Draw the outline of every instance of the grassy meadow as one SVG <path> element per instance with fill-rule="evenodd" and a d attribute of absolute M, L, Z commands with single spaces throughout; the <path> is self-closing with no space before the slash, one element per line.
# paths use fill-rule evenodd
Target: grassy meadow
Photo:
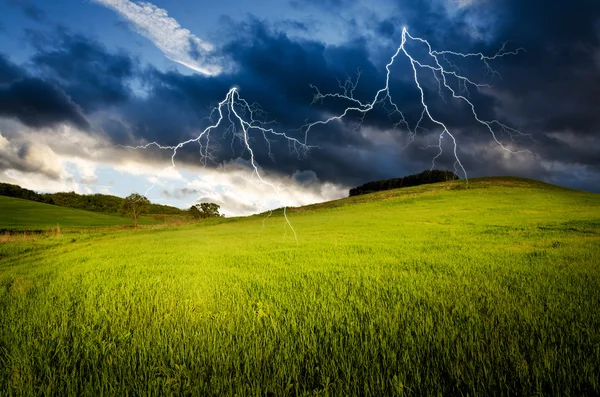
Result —
<path fill-rule="evenodd" d="M 600 196 L 517 178 L 486 178 L 471 181 L 468 190 L 462 181 L 381 192 L 289 210 L 288 214 L 298 236 L 297 244 L 278 211 L 271 216 L 207 220 L 183 226 L 150 226 L 135 230 L 72 229 L 53 236 L 34 236 L 0 243 L 0 395 L 106 395 L 371 396 L 600 395 Z M 12 215 L 29 218 L 29 212 Z"/>
<path fill-rule="evenodd" d="M 106 227 L 132 225 L 131 219 L 113 215 L 87 211 L 48 204 L 11 197 L 0 196 L 0 229 L 10 230 L 19 229 L 28 229 L 43 230 L 47 228 L 65 227 L 69 228 L 78 227 Z M 146 217 L 139 222 L 142 224 L 152 224 L 158 222 Z"/>

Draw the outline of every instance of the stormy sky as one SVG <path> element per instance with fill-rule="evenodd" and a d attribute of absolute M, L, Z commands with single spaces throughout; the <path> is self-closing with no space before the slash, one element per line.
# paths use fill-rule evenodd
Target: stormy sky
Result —
<path fill-rule="evenodd" d="M 187 0 L 146 2 L 125 0 L 0 0 L 0 180 L 39 191 L 75 191 L 81 193 L 105 193 L 124 196 L 134 191 L 146 194 L 153 201 L 185 208 L 198 201 L 218 202 L 227 215 L 250 214 L 285 205 L 293 206 L 343 197 L 349 188 L 369 181 L 401 176 L 430 168 L 455 169 L 453 142 L 448 133 L 441 141 L 443 153 L 437 157 L 441 125 L 427 119 L 416 126 L 423 113 L 422 97 L 434 119 L 443 123 L 457 142 L 456 154 L 469 177 L 507 175 L 528 177 L 600 193 L 600 1 L 485 0 L 305 0 L 207 1 Z M 233 86 L 256 111 L 256 118 L 275 130 L 304 141 L 303 125 L 340 114 L 354 102 L 338 98 L 313 101 L 315 93 L 347 93 L 367 104 L 386 83 L 386 66 L 400 45 L 404 26 L 412 36 L 426 39 L 434 50 L 495 55 L 502 47 L 510 54 L 487 61 L 494 72 L 475 57 L 463 58 L 447 53 L 439 56 L 447 73 L 448 84 L 472 103 L 480 120 L 495 120 L 515 130 L 493 129 L 494 135 L 474 117 L 470 104 L 454 96 L 439 83 L 430 69 L 419 68 L 417 87 L 410 60 L 401 54 L 390 68 L 389 91 L 407 121 L 405 125 L 389 104 L 380 104 L 364 117 L 352 111 L 345 118 L 311 129 L 306 137 L 311 152 L 297 154 L 284 138 L 250 131 L 248 138 L 261 176 L 278 189 L 263 183 L 251 172 L 250 152 L 226 123 L 210 133 L 210 161 L 202 157 L 202 148 L 195 143 L 178 150 L 174 168 L 169 168 L 172 152 L 153 149 L 133 150 L 122 147 L 156 142 L 167 147 L 196 137 L 212 122 L 210 109 L 222 101 Z M 422 42 L 411 41 L 405 46 L 418 62 L 433 65 Z M 486 86 L 461 85 L 459 74 Z"/>

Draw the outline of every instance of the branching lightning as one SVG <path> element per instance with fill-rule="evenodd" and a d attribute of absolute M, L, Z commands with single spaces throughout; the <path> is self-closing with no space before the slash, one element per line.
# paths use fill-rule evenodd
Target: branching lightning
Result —
<path fill-rule="evenodd" d="M 440 128 L 441 132 L 438 138 L 438 144 L 433 147 L 439 148 L 439 152 L 432 160 L 432 169 L 437 159 L 443 154 L 442 143 L 443 137 L 448 136 L 452 142 L 455 164 L 455 172 L 459 167 L 468 182 L 467 172 L 462 164 L 458 155 L 458 145 L 457 140 L 445 123 L 436 118 L 431 112 L 418 70 L 429 70 L 438 85 L 438 95 L 445 101 L 443 93 L 444 88 L 455 99 L 462 101 L 467 104 L 471 111 L 475 120 L 489 131 L 494 141 L 504 150 L 512 154 L 523 153 L 532 153 L 527 150 L 513 150 L 502 143 L 497 136 L 498 132 L 508 134 L 513 141 L 516 135 L 525 136 L 531 138 L 531 136 L 496 120 L 485 120 L 480 117 L 470 97 L 469 87 L 476 89 L 490 88 L 490 85 L 475 82 L 462 74 L 460 70 L 448 57 L 469 58 L 476 58 L 483 64 L 486 74 L 490 74 L 501 78 L 500 74 L 490 65 L 491 61 L 511 55 L 516 55 L 525 50 L 521 48 L 514 51 L 507 51 L 505 42 L 494 56 L 487 56 L 482 53 L 462 53 L 448 50 L 440 51 L 435 51 L 427 40 L 413 36 L 403 26 L 401 43 L 385 67 L 386 71 L 385 86 L 377 91 L 371 101 L 365 102 L 355 98 L 354 93 L 360 77 L 360 72 L 353 83 L 349 77 L 344 83 L 340 83 L 341 93 L 321 93 L 317 87 L 311 86 L 316 92 L 313 99 L 313 103 L 322 101 L 326 99 L 339 99 L 347 101 L 351 104 L 341 113 L 323 120 L 307 123 L 303 128 L 306 140 L 311 129 L 320 125 L 325 125 L 333 121 L 340 121 L 349 114 L 355 112 L 359 114 L 359 127 L 364 119 L 365 115 L 379 105 L 391 105 L 390 116 L 396 115 L 400 118 L 395 127 L 404 126 L 409 134 L 409 144 L 413 141 L 419 129 L 424 129 L 421 124 L 427 119 Z M 420 94 L 420 99 L 422 110 L 420 118 L 412 129 L 404 114 L 393 99 L 390 90 L 391 69 L 401 55 L 405 56 L 411 66 L 414 82 Z M 424 45 L 427 50 L 428 62 L 420 61 L 410 53 L 407 47 L 408 42 Z M 454 89 L 449 82 L 449 78 L 454 78 L 458 84 L 458 90 Z"/>
<path fill-rule="evenodd" d="M 213 122 L 195 137 L 171 146 L 166 146 L 153 142 L 138 146 L 126 146 L 130 149 L 146 149 L 154 147 L 164 150 L 171 150 L 171 165 L 164 169 L 147 190 L 145 195 L 154 188 L 165 172 L 176 167 L 175 160 L 179 149 L 194 143 L 199 144 L 201 161 L 204 166 L 212 159 L 210 151 L 210 142 L 211 132 L 226 124 L 225 134 L 231 133 L 232 137 L 232 148 L 236 137 L 241 142 L 244 149 L 249 155 L 249 161 L 252 168 L 251 178 L 256 176 L 260 182 L 270 187 L 279 195 L 278 187 L 261 176 L 251 143 L 250 132 L 257 132 L 262 136 L 266 144 L 269 157 L 274 160 L 271 150 L 271 143 L 268 136 L 273 136 L 287 140 L 290 150 L 299 156 L 307 155 L 311 147 L 307 143 L 299 140 L 283 132 L 280 132 L 269 126 L 272 122 L 261 121 L 262 112 L 257 104 L 251 104 L 241 98 L 237 87 L 232 87 L 228 92 L 225 98 L 214 107 L 207 119 Z M 297 235 L 287 215 L 287 207 L 283 206 L 283 212 L 286 224 L 292 231 L 297 242 Z"/>
<path fill-rule="evenodd" d="M 255 158 L 251 134 L 256 134 L 264 140 L 270 158 L 274 160 L 271 150 L 271 139 L 283 139 L 287 141 L 291 152 L 299 156 L 306 156 L 311 148 L 317 147 L 308 144 L 310 130 L 337 121 L 341 121 L 353 112 L 357 117 L 356 129 L 363 123 L 366 115 L 378 106 L 387 109 L 389 116 L 399 118 L 393 127 L 405 129 L 409 135 L 408 145 L 413 141 L 419 131 L 428 131 L 423 125 L 428 121 L 441 131 L 437 139 L 437 145 L 428 146 L 438 148 L 439 152 L 432 158 L 432 169 L 437 159 L 443 154 L 442 143 L 444 137 L 448 137 L 452 142 L 455 172 L 459 169 L 468 181 L 467 172 L 458 155 L 458 140 L 445 123 L 432 114 L 431 103 L 427 100 L 423 79 L 423 71 L 431 73 L 437 85 L 439 95 L 445 103 L 444 93 L 467 105 L 475 121 L 489 131 L 493 140 L 504 150 L 512 154 L 530 152 L 526 150 L 514 150 L 502 143 L 498 138 L 498 134 L 506 134 L 514 141 L 514 136 L 530 136 L 497 120 L 484 120 L 479 114 L 471 98 L 470 88 L 477 90 L 491 86 L 476 82 L 462 74 L 460 69 L 451 59 L 475 59 L 482 64 L 485 74 L 501 78 L 500 74 L 490 65 L 492 61 L 511 55 L 516 55 L 525 50 L 521 48 L 514 51 L 506 51 L 506 42 L 494 56 L 487 56 L 482 53 L 463 53 L 445 50 L 441 51 L 434 50 L 427 40 L 411 35 L 405 26 L 402 31 L 401 43 L 385 67 L 386 71 L 385 85 L 376 92 L 372 100 L 363 101 L 354 96 L 362 74 L 359 70 L 355 79 L 349 77 L 343 81 L 338 80 L 341 92 L 333 93 L 321 93 L 317 86 L 310 85 L 315 92 L 312 104 L 330 100 L 344 101 L 349 104 L 343 111 L 328 118 L 307 123 L 295 131 L 296 134 L 281 132 L 270 126 L 272 122 L 263 121 L 264 113 L 257 104 L 248 102 L 241 97 L 237 87 L 231 88 L 221 102 L 213 108 L 207 118 L 211 123 L 195 137 L 172 146 L 165 146 L 155 142 L 128 148 L 133 149 L 147 149 L 151 147 L 171 151 L 171 165 L 167 167 L 148 189 L 146 195 L 153 188 L 164 173 L 174 167 L 178 150 L 189 144 L 199 144 L 200 162 L 204 165 L 213 159 L 211 151 L 211 133 L 220 128 L 224 135 L 232 134 L 232 150 L 236 138 L 241 143 L 243 150 L 247 152 L 252 170 L 251 178 L 256 176 L 260 182 L 270 187 L 279 195 L 279 188 L 264 178 L 259 171 L 259 166 Z M 410 63 L 411 75 L 420 96 L 421 113 L 418 121 L 412 127 L 405 115 L 392 97 L 390 86 L 392 68 L 398 59 L 403 57 Z M 407 44 L 418 45 L 426 49 L 426 56 L 417 57 L 411 54 Z M 297 242 L 297 235 L 287 216 L 287 208 L 283 207 L 286 225 L 292 230 Z M 453 88 L 452 83 L 456 84 L 457 88 Z M 302 135 L 301 139 L 293 136 Z"/>

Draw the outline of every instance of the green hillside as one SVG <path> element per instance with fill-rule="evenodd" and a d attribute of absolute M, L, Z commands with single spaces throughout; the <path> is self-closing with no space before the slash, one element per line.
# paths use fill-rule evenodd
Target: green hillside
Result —
<path fill-rule="evenodd" d="M 110 195 L 100 194 L 80 194 L 73 192 L 40 193 L 11 184 L 4 183 L 0 183 L 0 196 L 17 198 L 82 210 L 103 213 L 111 215 L 118 215 L 126 200 L 124 198 Z M 164 205 L 150 203 L 146 209 L 146 214 L 163 215 L 177 215 L 181 216 L 185 215 L 185 211 L 175 207 Z"/>
<path fill-rule="evenodd" d="M 8 394 L 66 395 L 341 396 L 452 395 L 600 395 L 600 195 L 514 178 L 471 179 L 469 189 L 460 181 L 380 192 L 289 210 L 289 216 L 298 238 L 297 243 L 278 210 L 271 216 L 210 220 L 183 226 L 49 237 L 0 243 L 0 382 Z"/>
<path fill-rule="evenodd" d="M 60 227 L 101 227 L 112 226 L 131 225 L 131 220 L 123 217 L 92 212 L 64 207 L 4 196 L 0 196 L 0 229 L 25 228 L 35 228 L 56 227 L 57 223 Z M 147 219 L 146 224 L 151 223 Z"/>

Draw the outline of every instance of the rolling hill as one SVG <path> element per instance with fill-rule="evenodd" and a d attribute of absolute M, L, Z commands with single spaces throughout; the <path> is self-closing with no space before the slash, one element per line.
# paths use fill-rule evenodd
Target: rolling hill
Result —
<path fill-rule="evenodd" d="M 272 214 L 241 218 L 216 219 L 175 227 L 64 235 L 0 244 L 0 380 L 8 394 L 95 395 L 392 395 L 600 395 L 600 204 L 600 195 L 517 178 L 485 178 L 466 182 L 458 181 L 379 192 L 288 210 L 298 241 L 278 210 Z"/>
<path fill-rule="evenodd" d="M 4 183 L 0 183 L 0 196 L 4 196 L 29 200 L 42 203 L 58 205 L 64 207 L 96 212 L 112 215 L 118 215 L 125 199 L 121 197 L 103 194 L 80 194 L 73 192 L 40 193 L 11 184 Z M 185 211 L 175 207 L 165 205 L 150 203 L 147 207 L 146 213 L 157 215 L 184 215 Z"/>
<path fill-rule="evenodd" d="M 58 225 L 61 227 L 98 227 L 131 225 L 131 220 L 123 217 L 64 207 L 11 197 L 0 196 L 0 229 L 27 228 L 36 228 L 55 227 Z M 146 219 L 145 224 L 154 223 Z"/>

